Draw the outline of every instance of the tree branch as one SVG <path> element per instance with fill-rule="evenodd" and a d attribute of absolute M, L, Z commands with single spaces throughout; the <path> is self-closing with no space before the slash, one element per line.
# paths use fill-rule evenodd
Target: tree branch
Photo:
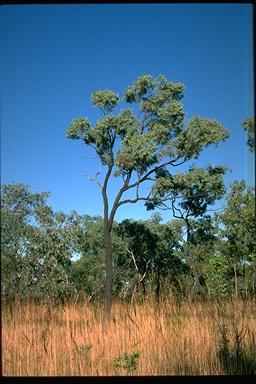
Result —
<path fill-rule="evenodd" d="M 103 188 L 101 184 L 97 179 L 97 178 L 100 173 L 100 166 L 98 170 L 98 171 L 95 176 L 89 176 L 89 175 L 85 173 L 82 175 L 87 177 L 89 181 L 96 181 L 98 186 L 99 186 L 102 191 L 102 187 Z"/>
<path fill-rule="evenodd" d="M 186 160 L 186 158 L 183 159 L 182 162 L 181 162 L 177 164 L 173 164 L 181 157 L 177 157 L 175 160 L 166 162 L 154 168 L 149 171 L 140 179 L 139 179 L 134 183 L 127 186 L 126 190 L 130 189 L 137 186 L 138 185 L 147 180 L 153 180 L 147 177 L 149 177 L 149 176 L 155 172 L 156 172 L 165 167 L 168 165 L 177 166 L 183 164 Z"/>
<path fill-rule="evenodd" d="M 118 203 L 118 207 L 124 204 L 129 203 L 136 203 L 138 201 L 147 201 L 151 200 L 146 197 L 145 198 L 143 197 L 138 197 L 134 199 L 128 199 L 121 201 Z"/>
<path fill-rule="evenodd" d="M 138 272 L 139 272 L 137 264 L 134 256 L 133 251 L 129 250 L 128 246 L 126 246 L 126 251 L 131 255 L 133 262 L 135 266 L 135 268 L 137 271 Z"/>
<path fill-rule="evenodd" d="M 109 226 L 108 217 L 108 203 L 107 192 L 106 192 L 108 181 L 110 177 L 113 167 L 114 162 L 113 161 L 113 157 L 111 161 L 108 165 L 108 170 L 105 177 L 104 183 L 102 189 L 102 194 L 104 205 L 104 218 L 105 226 Z M 106 228 L 105 229 L 106 231 Z"/>
<path fill-rule="evenodd" d="M 132 171 L 130 171 L 127 175 L 127 176 L 122 187 L 119 191 L 117 195 L 113 204 L 113 205 L 109 218 L 109 225 L 111 231 L 111 229 L 113 224 L 114 216 L 119 205 L 118 205 L 124 191 L 126 190 L 129 183 L 131 177 Z"/>
<path fill-rule="evenodd" d="M 179 209 L 175 207 L 174 202 L 176 200 L 172 200 L 172 205 L 173 217 L 181 219 L 184 219 L 184 217 L 182 213 Z M 175 212 L 175 209 L 177 212 L 178 210 L 181 216 L 177 216 Z"/>

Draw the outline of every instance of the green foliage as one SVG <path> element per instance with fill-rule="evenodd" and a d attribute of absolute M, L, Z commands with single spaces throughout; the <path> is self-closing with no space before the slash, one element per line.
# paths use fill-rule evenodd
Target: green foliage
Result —
<path fill-rule="evenodd" d="M 246 118 L 242 124 L 242 126 L 244 130 L 247 134 L 247 144 L 250 151 L 253 152 L 255 151 L 255 119 L 252 117 L 248 118 Z"/>
<path fill-rule="evenodd" d="M 227 197 L 227 205 L 223 213 L 212 218 L 205 213 L 200 216 L 189 219 L 189 242 L 184 241 L 184 220 L 175 220 L 162 224 L 160 213 L 155 213 L 150 220 L 142 221 L 124 220 L 121 224 L 114 223 L 112 236 L 114 255 L 114 297 L 124 297 L 124 292 L 146 272 L 143 289 L 137 291 L 139 296 L 154 290 L 164 291 L 164 287 L 171 286 L 189 295 L 193 287 L 190 275 L 196 273 L 202 286 L 206 287 L 209 296 L 224 297 L 232 293 L 234 286 L 234 267 L 236 272 L 238 291 L 247 295 L 255 295 L 255 200 L 254 189 L 241 182 L 234 182 Z M 105 267 L 104 262 L 105 256 L 103 230 L 104 221 L 101 217 L 81 216 L 74 211 L 67 215 L 62 212 L 55 213 L 47 203 L 48 193 L 33 193 L 30 187 L 19 184 L 2 185 L 1 204 L 1 246 L 2 298 L 6 300 L 12 300 L 16 297 L 22 300 L 37 299 L 44 302 L 48 301 L 63 302 L 70 298 L 102 299 L 104 294 Z M 183 175 L 177 174 L 171 177 L 166 170 L 159 170 L 158 179 L 175 181 L 188 201 L 190 197 L 188 187 L 194 183 L 193 195 L 195 202 L 198 191 L 205 191 L 210 195 L 203 198 L 208 203 L 222 191 L 222 167 L 213 167 L 206 170 L 194 169 Z M 134 267 L 134 262 L 127 249 L 133 252 L 138 270 Z M 81 257 L 73 262 L 71 257 L 76 254 Z"/>
<path fill-rule="evenodd" d="M 183 130 L 179 136 L 177 137 L 176 146 L 179 154 L 189 159 L 193 158 L 197 159 L 200 153 L 204 147 L 207 147 L 211 144 L 216 144 L 221 141 L 226 139 L 229 135 L 228 131 L 222 124 L 215 120 L 212 120 L 195 115 L 190 120 L 187 128 Z"/>
<path fill-rule="evenodd" d="M 149 166 L 155 164 L 157 160 L 157 157 L 155 153 L 156 145 L 148 133 L 143 136 L 138 132 L 134 132 L 126 136 L 123 142 L 123 146 L 121 150 L 117 153 L 116 157 L 115 164 L 118 168 L 118 173 L 126 172 L 126 173 L 132 170 L 137 170 L 141 172 L 145 172 Z"/>
<path fill-rule="evenodd" d="M 110 90 L 102 90 L 100 91 L 96 91 L 92 93 L 91 100 L 93 104 L 93 105 L 98 106 L 100 107 L 102 111 L 109 112 L 110 112 L 114 109 L 117 104 L 119 100 L 119 96 Z"/>
<path fill-rule="evenodd" d="M 130 373 L 136 370 L 137 370 L 138 364 L 137 360 L 140 356 L 141 355 L 137 352 L 134 352 L 129 355 L 126 351 L 123 355 L 115 357 L 114 360 L 113 366 L 115 370 L 121 368 L 125 369 L 128 372 L 126 373 Z"/>
<path fill-rule="evenodd" d="M 205 274 L 210 295 L 214 297 L 227 297 L 230 292 L 230 283 L 229 285 L 230 269 L 229 264 L 225 256 L 219 254 L 219 255 L 212 256 L 207 264 L 204 269 Z"/>
<path fill-rule="evenodd" d="M 255 259 L 255 229 L 256 225 L 255 210 L 255 192 L 253 188 L 246 185 L 244 181 L 239 182 L 235 181 L 231 186 L 231 190 L 227 198 L 227 206 L 223 214 L 219 215 L 219 219 L 224 226 L 224 230 L 221 230 L 221 235 L 223 239 L 226 239 L 226 247 L 230 254 L 234 257 L 239 260 L 243 259 L 249 262 L 253 262 Z"/>
<path fill-rule="evenodd" d="M 155 206 L 167 206 L 162 202 L 169 201 L 173 202 L 171 208 L 174 214 L 179 214 L 180 218 L 185 217 L 182 213 L 182 209 L 188 218 L 190 216 L 196 217 L 204 215 L 209 205 L 213 204 L 216 200 L 221 198 L 225 191 L 223 176 L 226 170 L 225 167 L 219 166 L 213 167 L 209 166 L 205 169 L 198 168 L 192 165 L 186 173 L 177 173 L 173 176 L 168 171 L 164 169 L 157 172 L 156 180 L 152 188 L 152 200 L 148 203 L 146 203 L 148 209 L 154 209 Z M 176 201 L 179 207 L 178 209 L 174 204 Z"/>
<path fill-rule="evenodd" d="M 122 270 L 123 284 L 126 285 L 133 280 L 138 281 L 138 274 L 145 277 L 144 291 L 146 286 L 160 286 L 160 280 L 166 279 L 173 284 L 177 283 L 180 277 L 188 271 L 185 264 L 176 256 L 176 252 L 179 247 L 179 243 L 181 239 L 181 233 L 182 223 L 178 221 L 165 224 L 159 224 L 160 216 L 147 221 L 141 221 L 125 220 L 119 224 L 116 231 L 123 241 L 124 247 L 123 253 L 120 253 L 116 261 L 119 268 L 119 274 Z M 129 252 L 132 252 L 135 259 L 138 270 L 137 272 L 133 260 Z M 157 288 L 159 292 L 160 294 L 160 288 Z"/>
<path fill-rule="evenodd" d="M 125 102 L 130 103 L 140 102 L 145 96 L 149 91 L 154 89 L 154 83 L 153 79 L 151 75 L 146 75 L 139 77 L 133 84 L 126 89 L 124 99 Z"/>
<path fill-rule="evenodd" d="M 97 297 L 102 297 L 103 294 L 104 280 L 105 275 L 104 270 L 104 259 L 99 261 L 95 256 L 87 256 L 73 262 L 71 268 L 71 280 L 76 290 L 78 297 L 87 298 L 89 301 L 96 296 Z"/>
<path fill-rule="evenodd" d="M 108 115 L 118 103 L 119 99 L 116 93 L 109 90 L 97 91 L 92 93 L 92 103 L 102 108 L 103 116 L 96 124 L 94 128 L 90 126 L 88 119 L 81 117 L 73 121 L 67 132 L 67 137 L 73 139 L 80 139 L 93 146 L 100 157 L 103 164 L 111 164 L 116 166 L 115 175 L 124 175 L 134 170 L 143 173 L 168 156 L 170 161 L 179 158 L 189 159 L 193 157 L 197 157 L 202 149 L 210 144 L 215 144 L 228 137 L 228 131 L 218 122 L 197 116 L 193 117 L 187 124 L 184 120 L 185 112 L 180 101 L 183 96 L 184 84 L 170 82 L 162 75 L 154 78 L 148 74 L 140 77 L 124 91 L 124 103 L 137 103 L 139 107 L 139 116 L 129 109 L 125 109 L 115 116 Z"/>
<path fill-rule="evenodd" d="M 255 189 L 246 185 L 244 181 L 236 181 L 231 184 L 231 188 L 227 198 L 227 204 L 223 213 L 218 216 L 218 223 L 221 227 L 219 231 L 219 235 L 221 240 L 220 251 L 226 256 L 230 266 L 237 275 L 237 278 L 234 274 L 234 277 L 237 281 L 238 289 L 246 294 L 250 292 L 255 294 L 256 263 L 255 230 L 256 226 L 255 209 Z"/>
<path fill-rule="evenodd" d="M 90 143 L 88 142 L 93 141 L 93 139 L 91 135 L 91 131 L 90 124 L 87 118 L 80 117 L 72 122 L 69 128 L 66 133 L 67 138 L 69 138 L 75 140 L 81 139 L 85 141 L 85 143 Z"/>
<path fill-rule="evenodd" d="M 204 216 L 195 220 L 190 220 L 190 235 L 189 242 L 194 245 L 207 244 L 207 247 L 212 247 L 215 243 L 217 239 L 217 230 L 215 226 L 214 220 L 211 216 L 207 215 L 204 215 Z"/>
<path fill-rule="evenodd" d="M 70 258 L 75 245 L 72 237 L 73 233 L 73 225 L 72 218 L 66 219 L 66 223 L 63 222 L 64 214 L 54 214 L 52 210 L 46 203 L 46 198 L 50 195 L 47 193 L 35 194 L 31 192 L 30 187 L 20 184 L 2 185 L 1 204 L 1 228 L 2 232 L 1 241 L 1 253 L 2 257 L 1 261 L 2 281 L 2 298 L 6 300 L 11 300 L 17 298 L 24 300 L 31 298 L 42 300 L 48 300 L 61 301 L 69 296 L 72 291 L 69 281 L 69 268 L 71 264 Z"/>

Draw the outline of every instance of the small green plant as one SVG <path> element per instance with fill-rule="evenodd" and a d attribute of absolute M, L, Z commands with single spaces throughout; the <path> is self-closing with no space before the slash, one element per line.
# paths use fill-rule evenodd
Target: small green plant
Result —
<path fill-rule="evenodd" d="M 126 351 L 123 355 L 115 357 L 113 365 L 115 370 L 121 368 L 125 369 L 128 372 L 126 373 L 131 373 L 131 372 L 136 370 L 137 368 L 137 364 L 138 364 L 137 360 L 139 357 L 140 356 L 138 352 L 134 352 L 131 354 L 129 355 Z"/>

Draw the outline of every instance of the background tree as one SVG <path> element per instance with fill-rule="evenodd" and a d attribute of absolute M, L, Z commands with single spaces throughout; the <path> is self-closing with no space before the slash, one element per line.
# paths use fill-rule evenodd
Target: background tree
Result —
<path fill-rule="evenodd" d="M 256 261 L 255 257 L 256 253 L 255 242 L 255 230 L 256 226 L 255 211 L 255 189 L 246 185 L 244 181 L 236 181 L 231 184 L 231 189 L 227 197 L 227 205 L 223 213 L 219 215 L 218 219 L 221 225 L 220 234 L 222 242 L 221 250 L 223 255 L 226 257 L 232 271 L 233 281 L 233 287 L 237 297 L 240 292 L 246 295 L 250 292 L 255 294 L 256 268 Z"/>
<path fill-rule="evenodd" d="M 181 223 L 177 222 L 170 222 L 166 224 L 160 224 L 159 219 L 155 217 L 150 220 L 143 221 L 125 220 L 118 225 L 118 233 L 122 238 L 125 252 L 119 262 L 126 270 L 126 283 L 127 289 L 130 285 L 131 301 L 132 302 L 141 285 L 143 288 L 143 294 L 145 297 L 148 286 L 151 294 L 153 286 L 157 300 L 159 300 L 161 291 L 161 283 L 167 278 L 169 286 L 176 283 L 179 275 L 184 272 L 185 267 L 179 258 L 175 256 L 175 252 L 179 245 L 181 238 Z"/>
<path fill-rule="evenodd" d="M 103 219 L 99 216 L 93 216 L 86 215 L 82 216 L 79 216 L 79 230 L 77 250 L 79 258 L 72 263 L 71 270 L 71 278 L 79 296 L 85 297 L 89 301 L 97 297 L 101 297 L 103 292 L 105 272 L 104 265 L 104 245 L 103 232 L 104 224 Z"/>
<path fill-rule="evenodd" d="M 226 297 L 230 294 L 231 290 L 230 281 L 230 269 L 228 261 L 225 255 L 216 252 L 210 255 L 212 256 L 208 260 L 208 262 L 203 265 L 203 269 L 206 283 L 208 290 L 208 294 L 213 297 L 221 298 Z"/>
<path fill-rule="evenodd" d="M 174 168 L 193 158 L 197 158 L 203 148 L 211 144 L 215 144 L 228 137 L 228 132 L 221 124 L 214 120 L 210 120 L 199 116 L 193 116 L 188 122 L 184 121 L 185 112 L 180 101 L 183 96 L 184 86 L 180 83 L 169 82 L 164 76 L 153 77 L 149 75 L 139 77 L 131 86 L 125 90 L 123 102 L 130 104 L 135 104 L 134 112 L 130 109 L 125 109 L 115 115 L 111 114 L 119 101 L 118 95 L 109 90 L 97 91 L 92 94 L 92 103 L 100 108 L 103 115 L 93 127 L 87 118 L 81 117 L 73 121 L 67 131 L 67 137 L 71 139 L 81 139 L 85 144 L 94 148 L 103 166 L 106 166 L 106 173 L 103 183 L 97 182 L 101 189 L 104 206 L 104 236 L 106 273 L 105 296 L 105 320 L 109 318 L 111 313 L 113 273 L 112 258 L 112 242 L 111 233 L 116 210 L 125 203 L 136 203 L 137 201 L 150 199 L 150 193 L 144 196 L 140 194 L 139 188 L 142 183 L 154 180 L 158 171 L 170 168 Z M 109 200 L 107 192 L 108 183 L 111 175 L 122 178 L 122 185 L 115 197 L 112 207 L 109 206 Z M 122 198 L 123 194 L 130 190 L 134 190 L 135 194 L 134 198 Z"/>
<path fill-rule="evenodd" d="M 209 243 L 213 239 L 212 234 L 212 225 L 210 217 L 207 213 L 214 202 L 222 197 L 225 191 L 223 176 L 225 172 L 225 167 L 219 166 L 202 168 L 198 168 L 192 165 L 186 173 L 177 173 L 173 175 L 165 169 L 157 172 L 157 176 L 154 184 L 152 188 L 152 199 L 146 205 L 148 209 L 153 209 L 157 207 L 171 212 L 173 217 L 182 220 L 186 230 L 186 238 L 182 248 L 183 256 L 190 267 L 194 282 L 194 287 L 191 292 L 206 294 L 200 280 L 199 268 L 200 264 L 200 255 L 210 254 L 204 250 L 208 249 Z"/>
<path fill-rule="evenodd" d="M 22 184 L 11 184 L 1 186 L 1 247 L 2 297 L 6 300 L 18 299 L 23 300 L 32 299 L 62 301 L 72 293 L 72 287 L 69 282 L 69 270 L 71 263 L 71 258 L 76 246 L 75 229 L 76 225 L 74 214 L 66 215 L 62 213 L 54 213 L 45 201 L 50 193 L 33 193 L 30 187 Z"/>
<path fill-rule="evenodd" d="M 246 118 L 243 123 L 242 126 L 244 130 L 247 134 L 247 144 L 250 151 L 253 152 L 255 151 L 255 119 L 251 117 L 250 118 Z"/>
<path fill-rule="evenodd" d="M 2 285 L 2 297 L 9 299 L 13 299 L 21 294 L 28 284 L 27 261 L 26 257 L 30 241 L 33 236 L 34 227 L 33 226 L 33 220 L 37 207 L 46 207 L 46 198 L 50 195 L 47 193 L 33 193 L 29 186 L 18 183 L 16 184 L 7 184 L 1 186 L 1 265 L 2 277 L 1 281 Z"/>
<path fill-rule="evenodd" d="M 147 278 L 157 251 L 156 247 L 157 241 L 157 236 L 148 229 L 144 222 L 139 222 L 131 220 L 125 220 L 118 226 L 118 233 L 123 240 L 125 259 L 121 261 L 126 265 L 126 267 L 129 272 L 129 280 L 126 280 L 126 285 L 131 287 L 131 304 L 137 291 L 142 284 L 145 296 L 146 292 L 145 283 L 145 278 Z"/>
<path fill-rule="evenodd" d="M 156 249 L 152 264 L 151 275 L 150 277 L 155 287 L 156 300 L 159 301 L 163 293 L 167 293 L 169 288 L 175 293 L 180 294 L 180 281 L 188 272 L 187 266 L 178 255 L 182 242 L 182 226 L 183 224 L 181 220 L 173 220 L 163 224 L 158 221 L 156 216 L 152 215 L 152 219 L 145 222 L 150 231 L 157 237 Z M 163 289 L 164 286 L 167 290 Z"/>
<path fill-rule="evenodd" d="M 119 298 L 139 299 L 155 293 L 158 300 L 171 289 L 179 297 L 191 297 L 197 292 L 216 297 L 229 295 L 234 292 L 246 296 L 255 295 L 255 236 L 254 189 L 239 181 L 233 183 L 227 198 L 227 206 L 223 212 L 212 217 L 207 214 L 208 207 L 199 209 L 196 203 L 199 193 L 193 195 L 193 207 L 197 207 L 197 215 L 189 217 L 189 243 L 186 238 L 187 227 L 183 217 L 187 212 L 188 202 L 191 197 L 185 188 L 186 196 L 180 193 L 174 207 L 176 216 L 181 215 L 181 219 L 176 218 L 168 223 L 162 224 L 160 213 L 155 213 L 149 221 L 124 220 L 121 224 L 113 223 L 112 239 L 114 246 L 114 265 L 113 296 Z M 6 300 L 26 300 L 35 299 L 44 302 L 63 302 L 70 299 L 102 300 L 104 296 L 104 283 L 106 276 L 104 261 L 105 254 L 103 233 L 104 221 L 101 217 L 82 216 L 73 211 L 69 215 L 59 212 L 55 213 L 46 203 L 47 193 L 34 194 L 30 187 L 20 184 L 2 185 L 1 204 L 1 242 L 2 298 Z M 216 174 L 211 180 L 212 186 L 220 183 L 216 190 L 220 191 L 222 176 Z M 172 210 L 171 202 L 162 200 L 162 209 L 167 203 Z M 160 202 L 151 198 L 151 204 Z M 206 203 L 205 196 L 199 205 Z M 199 174 L 205 176 L 201 169 Z M 204 188 L 201 182 L 201 193 Z"/>

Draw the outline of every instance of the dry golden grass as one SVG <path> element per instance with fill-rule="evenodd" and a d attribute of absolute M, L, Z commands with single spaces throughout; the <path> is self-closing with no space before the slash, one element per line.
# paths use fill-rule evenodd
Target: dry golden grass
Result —
<path fill-rule="evenodd" d="M 91 304 L 68 304 L 63 307 L 49 307 L 33 304 L 27 304 L 11 306 L 2 305 L 2 342 L 3 376 L 51 376 L 128 375 L 214 375 L 234 373 L 241 373 L 237 367 L 237 359 L 240 359 L 245 372 L 256 369 L 253 365 L 256 360 L 256 337 L 255 333 L 256 327 L 255 306 L 254 302 L 230 301 L 220 304 L 209 302 L 175 304 L 171 299 L 167 299 L 157 306 L 153 300 L 148 300 L 141 304 L 137 304 L 130 310 L 124 303 L 114 302 L 112 319 L 107 329 L 102 326 L 103 311 L 101 305 Z M 135 351 L 140 353 L 136 370 L 130 373 L 127 369 L 114 367 L 114 358 L 125 353 L 130 354 Z M 224 339 L 225 328 L 227 332 L 227 346 L 231 353 L 220 358 L 220 349 Z"/>

